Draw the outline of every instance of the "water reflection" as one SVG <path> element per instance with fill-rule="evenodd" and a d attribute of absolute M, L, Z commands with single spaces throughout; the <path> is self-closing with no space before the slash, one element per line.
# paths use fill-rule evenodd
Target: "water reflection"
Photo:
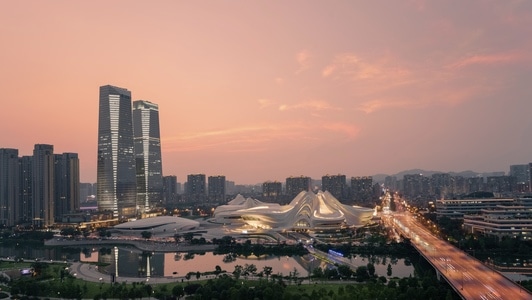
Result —
<path fill-rule="evenodd" d="M 216 266 L 220 266 L 222 270 L 232 274 L 236 265 L 255 264 L 258 273 L 266 266 L 272 267 L 272 273 L 286 276 L 295 270 L 302 276 L 307 276 L 316 267 L 326 268 L 331 266 L 311 255 L 289 257 L 265 256 L 258 257 L 254 256 L 245 257 L 226 255 L 216 255 L 211 252 L 205 253 L 178 253 L 144 252 L 132 247 L 118 247 L 87 250 L 82 251 L 80 255 L 80 262 L 98 262 L 106 266 L 100 268 L 100 272 L 107 274 L 115 274 L 122 277 L 139 277 L 143 278 L 158 277 L 182 277 L 191 272 L 198 272 L 202 273 L 215 271 Z M 370 262 L 375 265 L 376 274 L 380 276 L 386 276 L 388 263 L 392 265 L 392 276 L 401 277 L 413 276 L 414 268 L 403 259 L 394 259 L 384 256 L 377 256 L 365 257 L 357 256 L 350 259 L 356 265 L 365 266 Z"/>

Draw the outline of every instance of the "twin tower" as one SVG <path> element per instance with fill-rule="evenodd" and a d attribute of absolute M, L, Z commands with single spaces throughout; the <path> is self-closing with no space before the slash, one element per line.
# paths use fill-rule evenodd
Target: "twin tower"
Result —
<path fill-rule="evenodd" d="M 99 104 L 97 179 L 97 199 L 99 211 L 112 211 L 114 217 L 127 218 L 139 216 L 162 202 L 163 187 L 161 150 L 158 105 L 148 101 L 140 100 L 132 102 L 131 93 L 128 89 L 107 85 L 100 87 Z"/>

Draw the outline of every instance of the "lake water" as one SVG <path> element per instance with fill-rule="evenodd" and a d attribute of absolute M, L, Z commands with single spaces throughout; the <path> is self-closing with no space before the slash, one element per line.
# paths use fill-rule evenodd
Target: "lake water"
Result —
<path fill-rule="evenodd" d="M 66 261 L 77 260 L 84 262 L 99 262 L 108 265 L 100 269 L 103 274 L 115 273 L 123 277 L 183 277 L 189 272 L 205 272 L 214 271 L 217 264 L 223 270 L 232 273 L 236 265 L 255 264 L 258 273 L 266 266 L 272 267 L 272 274 L 288 275 L 296 269 L 300 276 L 307 276 L 310 271 L 317 267 L 328 267 L 327 263 L 318 259 L 311 255 L 288 257 L 265 256 L 261 257 L 236 257 L 234 261 L 224 262 L 225 255 L 215 255 L 211 252 L 200 254 L 188 255 L 184 253 L 170 253 L 155 252 L 147 255 L 133 246 L 123 246 L 107 248 L 107 252 L 101 251 L 97 248 L 86 248 L 82 250 L 57 247 L 36 247 L 25 245 L 0 246 L 0 257 L 20 257 L 27 260 L 41 259 Z M 394 259 L 384 256 L 372 256 L 371 258 L 359 256 L 355 256 L 350 260 L 353 264 L 362 266 L 370 262 L 374 263 L 377 276 L 386 276 L 388 263 L 392 265 L 392 277 L 407 277 L 414 274 L 414 268 L 404 259 Z"/>
<path fill-rule="evenodd" d="M 253 256 L 247 257 L 235 257 L 228 262 L 226 255 L 216 255 L 211 252 L 199 254 L 173 253 L 162 253 L 158 252 L 148 253 L 140 251 L 133 247 L 115 247 L 110 249 L 110 253 L 102 253 L 95 249 L 80 253 L 80 261 L 108 263 L 108 266 L 101 268 L 101 272 L 109 274 L 113 273 L 123 277 L 182 277 L 191 272 L 207 272 L 214 271 L 216 266 L 220 266 L 222 270 L 232 273 L 237 265 L 254 264 L 259 272 L 266 266 L 272 267 L 272 274 L 287 276 L 295 269 L 300 276 L 307 276 L 311 270 L 317 267 L 330 267 L 328 263 L 318 259 L 311 255 L 287 257 L 268 256 L 258 257 Z M 414 274 L 414 268 L 405 259 L 393 259 L 382 256 L 374 256 L 370 258 L 355 256 L 350 261 L 357 266 L 367 265 L 370 261 L 375 265 L 376 273 L 380 276 L 386 276 L 388 263 L 392 265 L 392 277 L 407 277 Z"/>

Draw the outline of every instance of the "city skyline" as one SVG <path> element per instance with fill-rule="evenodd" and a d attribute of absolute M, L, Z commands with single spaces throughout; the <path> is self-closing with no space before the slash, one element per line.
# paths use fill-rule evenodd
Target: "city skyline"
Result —
<path fill-rule="evenodd" d="M 176 175 L 179 182 L 185 182 L 188 174 L 224 175 L 228 180 L 244 184 L 254 184 L 302 175 L 317 179 L 326 174 L 344 174 L 348 177 L 394 173 L 415 168 L 445 172 L 472 170 L 478 172 L 509 171 L 509 166 L 532 162 L 532 124 L 527 113 L 532 109 L 532 88 L 528 82 L 532 69 L 532 4 L 525 1 L 487 2 L 483 1 L 420 1 L 393 2 L 337 1 L 333 3 L 310 1 L 282 3 L 240 1 L 195 3 L 161 1 L 156 5 L 139 1 L 42 3 L 35 1 L 2 3 L 0 38 L 6 42 L 0 53 L 0 87 L 3 91 L 2 148 L 17 148 L 20 156 L 31 155 L 34 143 L 50 144 L 64 152 L 79 153 L 80 182 L 96 182 L 98 117 L 97 87 L 110 84 L 132 90 L 132 99 L 148 99 L 159 105 L 163 175 Z"/>

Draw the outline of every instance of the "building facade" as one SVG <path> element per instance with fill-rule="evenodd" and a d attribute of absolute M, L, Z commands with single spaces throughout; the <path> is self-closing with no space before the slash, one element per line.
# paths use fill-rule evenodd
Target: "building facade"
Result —
<path fill-rule="evenodd" d="M 292 198 L 299 194 L 302 191 L 310 191 L 311 187 L 311 177 L 301 176 L 299 177 L 290 177 L 286 178 L 286 195 L 290 198 Z"/>
<path fill-rule="evenodd" d="M 19 166 L 18 149 L 10 149 L 4 148 L 0 150 L 0 225 L 6 227 L 10 227 L 15 225 L 17 220 L 16 216 L 18 215 L 20 207 L 19 204 Z"/>
<path fill-rule="evenodd" d="M 126 89 L 108 85 L 100 87 L 99 112 L 98 137 L 97 178 L 97 198 L 99 211 L 112 211 L 114 217 L 126 218 L 136 216 L 136 170 L 133 135 L 132 112 L 131 92 Z"/>
<path fill-rule="evenodd" d="M 176 203 L 178 200 L 179 189 L 178 187 L 177 176 L 171 175 L 167 176 L 163 176 L 163 200 L 164 204 Z"/>
<path fill-rule="evenodd" d="M 54 161 L 53 146 L 44 144 L 36 144 L 33 151 L 32 192 L 32 210 L 33 214 L 32 223 L 34 227 L 40 228 L 53 225 L 55 221 L 54 216 L 55 209 L 54 208 Z"/>
<path fill-rule="evenodd" d="M 225 204 L 226 200 L 226 180 L 225 176 L 219 175 L 217 176 L 209 176 L 208 179 L 208 196 L 209 202 L 224 204 Z"/>
<path fill-rule="evenodd" d="M 189 202 L 201 203 L 205 202 L 207 194 L 206 187 L 206 178 L 205 174 L 191 174 L 187 176 L 186 193 L 186 201 Z"/>
<path fill-rule="evenodd" d="M 335 198 L 345 203 L 348 193 L 347 187 L 346 176 L 338 174 L 339 175 L 328 175 L 322 176 L 322 190 L 330 192 Z"/>
<path fill-rule="evenodd" d="M 149 211 L 151 208 L 162 205 L 163 191 L 162 166 L 161 146 L 159 122 L 159 114 L 158 105 L 144 100 L 133 101 L 133 122 L 134 144 L 136 163 L 137 189 L 137 208 L 140 213 Z"/>
<path fill-rule="evenodd" d="M 80 196 L 79 159 L 77 153 L 54 154 L 54 216 L 56 221 L 60 222 L 65 214 L 78 211 L 80 207 Z"/>
<path fill-rule="evenodd" d="M 372 176 L 364 176 L 360 177 L 351 177 L 351 189 L 352 197 L 355 203 L 361 203 L 366 204 L 370 203 L 373 199 L 373 180 Z"/>

